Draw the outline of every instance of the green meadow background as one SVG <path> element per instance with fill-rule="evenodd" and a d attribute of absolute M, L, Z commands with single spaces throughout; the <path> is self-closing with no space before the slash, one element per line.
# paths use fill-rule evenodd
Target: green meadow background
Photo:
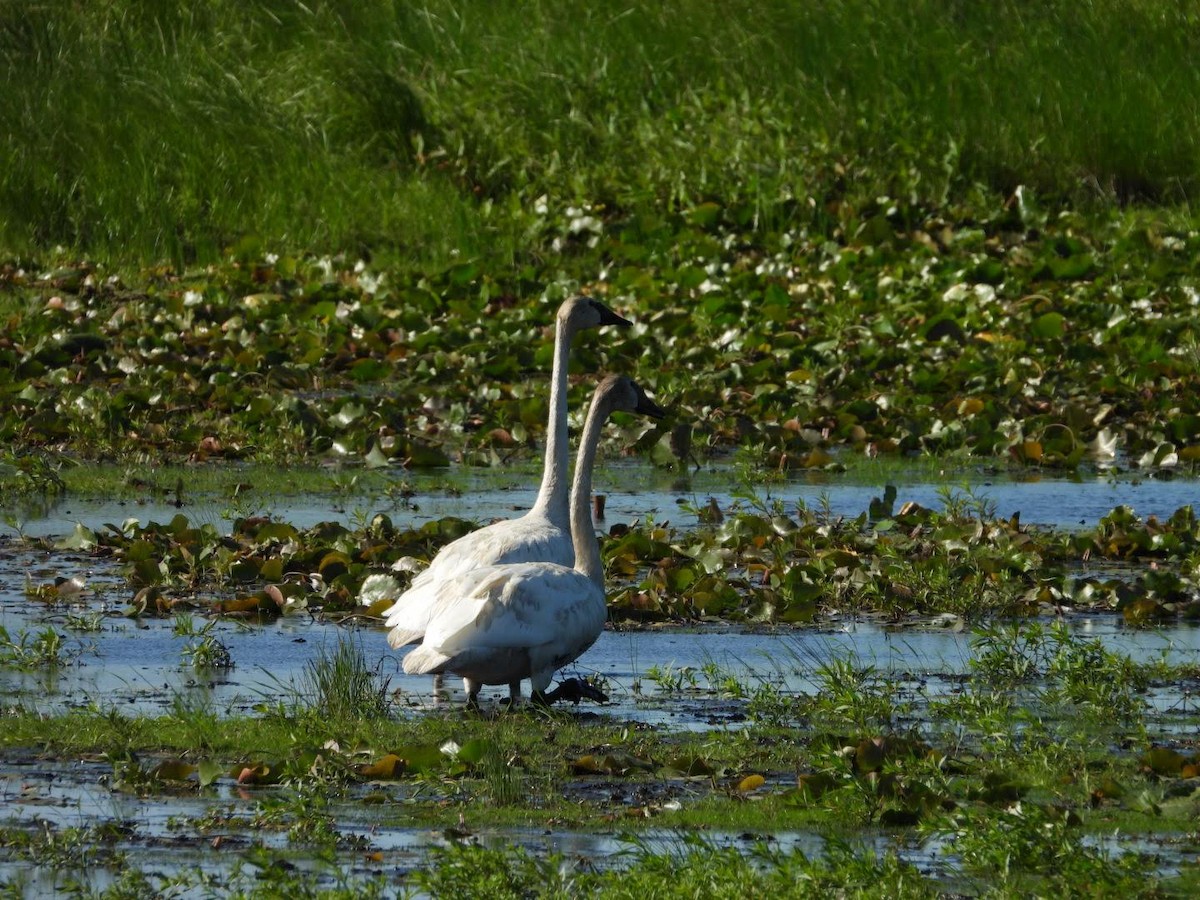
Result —
<path fill-rule="evenodd" d="M 585 205 L 602 216 L 660 214 L 715 200 L 754 234 L 801 228 L 833 229 L 858 207 L 884 196 L 904 210 L 965 209 L 1022 185 L 1049 205 L 1163 204 L 1187 209 L 1200 185 L 1200 5 L 1166 0 L 907 0 L 757 0 L 634 2 L 307 2 L 2 1 L 0 15 L 0 247 L 21 254 L 59 247 L 124 261 L 212 259 L 245 235 L 303 250 L 386 252 L 425 266 L 461 253 L 501 264 L 546 252 L 554 236 L 535 224 L 540 197 L 550 211 Z"/>

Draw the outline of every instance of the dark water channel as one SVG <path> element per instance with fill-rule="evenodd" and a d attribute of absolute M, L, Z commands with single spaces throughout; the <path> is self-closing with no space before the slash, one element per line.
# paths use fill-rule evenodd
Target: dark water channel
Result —
<path fill-rule="evenodd" d="M 200 673 L 186 664 L 187 637 L 176 634 L 173 620 L 124 618 L 120 613 L 132 595 L 113 566 L 82 554 L 37 552 L 21 544 L 11 529 L 0 541 L 0 622 L 11 637 L 52 626 L 66 636 L 67 664 L 47 671 L 0 667 L 0 708 L 19 706 L 49 712 L 89 705 L 130 714 L 159 715 L 180 703 L 212 709 L 219 715 L 254 715 L 256 706 L 292 699 L 305 665 L 343 640 L 355 640 L 394 693 L 398 715 L 419 717 L 434 709 L 429 678 L 405 676 L 379 629 L 331 625 L 302 613 L 251 627 L 229 620 L 216 622 L 213 633 L 229 648 L 233 668 Z M 738 729 L 746 721 L 745 701 L 720 689 L 725 678 L 747 687 L 768 683 L 784 693 L 814 694 L 821 666 L 841 658 L 874 668 L 917 704 L 959 688 L 971 657 L 970 634 L 934 623 L 898 628 L 835 619 L 805 630 L 746 630 L 731 628 L 608 630 L 576 664 L 574 672 L 603 678 L 612 702 L 579 709 L 620 722 L 671 730 Z M 195 829 L 177 824 L 220 807 L 246 805 L 234 786 L 219 787 L 215 796 L 140 798 L 108 790 L 111 762 L 83 760 L 51 773 L 33 756 L 0 760 L 0 824 L 80 826 L 107 821 L 129 823 L 131 860 L 157 858 L 174 847 L 171 865 L 228 870 L 227 857 L 200 853 Z M 482 521 L 514 515 L 531 503 L 533 491 L 510 475 L 455 473 L 453 493 L 443 489 L 447 479 L 414 482 L 415 495 L 408 504 L 363 497 L 310 497 L 232 511 L 219 502 L 175 506 L 69 499 L 40 515 L 21 518 L 18 529 L 29 536 L 67 535 L 78 522 L 98 531 L 107 522 L 168 520 L 178 513 L 226 529 L 233 514 L 266 513 L 301 527 L 332 519 L 352 524 L 377 511 L 387 511 L 398 527 L 451 515 Z M 1093 525 L 1116 505 L 1128 504 L 1140 515 L 1166 516 L 1197 498 L 1200 486 L 1194 481 L 1145 479 L 997 480 L 981 475 L 967 481 L 896 480 L 899 499 L 941 509 L 949 491 L 988 500 L 1003 517 L 1019 512 L 1023 522 L 1067 529 Z M 652 517 L 686 528 L 696 521 L 695 510 L 713 496 L 724 509 L 737 501 L 730 473 L 700 472 L 685 486 L 650 468 L 611 465 L 597 475 L 597 490 L 607 494 L 607 524 Z M 1114 616 L 1072 617 L 1070 627 L 1134 658 L 1200 665 L 1200 629 L 1185 625 L 1155 630 L 1129 630 Z M 362 803 L 347 802 L 336 817 L 348 840 L 360 832 L 385 854 L 386 864 L 357 863 L 364 872 L 403 871 L 418 864 L 431 847 L 449 840 L 443 833 L 396 825 L 381 828 Z M 578 860 L 615 860 L 629 847 L 618 834 L 508 830 L 472 836 L 482 843 L 520 844 L 537 853 L 557 852 Z M 798 502 L 854 517 L 883 491 L 877 486 L 810 478 L 770 487 L 769 494 L 793 508 Z M 48 607 L 28 600 L 25 587 L 58 577 L 82 576 L 86 584 L 75 603 Z M 772 834 L 779 848 L 819 849 L 821 839 L 809 833 Z M 936 867 L 937 848 L 910 842 L 898 848 L 925 868 Z M 678 848 L 682 836 L 667 828 L 642 833 L 644 841 Z M 1152 691 L 1150 701 L 1157 709 L 1172 709 L 1184 701 L 1177 693 Z M 735 845 L 764 836 L 713 833 L 710 841 Z M 230 840 L 287 840 L 246 827 Z M 74 628 L 71 617 L 91 616 L 98 630 Z M 894 846 L 895 838 L 882 834 L 872 840 L 880 851 Z M 0 880 L 12 875 L 12 864 L 0 863 Z M 503 691 L 485 692 L 485 702 L 495 702 Z"/>

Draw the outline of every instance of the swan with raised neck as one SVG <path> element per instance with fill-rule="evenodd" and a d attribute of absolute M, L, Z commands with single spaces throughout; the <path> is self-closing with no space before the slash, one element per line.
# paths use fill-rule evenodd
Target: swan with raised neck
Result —
<path fill-rule="evenodd" d="M 603 426 L 613 411 L 628 411 L 660 418 L 665 413 L 635 382 L 621 375 L 604 378 L 594 394 L 583 432 L 570 499 L 570 520 L 575 561 L 572 567 L 543 561 L 484 566 L 439 583 L 422 642 L 403 659 L 406 674 L 459 674 L 465 679 L 468 705 L 475 705 L 483 684 L 509 684 L 512 699 L 519 697 L 519 680 L 529 677 L 534 698 L 542 699 L 555 671 L 582 655 L 600 634 L 607 616 L 603 566 L 590 512 L 592 473 Z"/>

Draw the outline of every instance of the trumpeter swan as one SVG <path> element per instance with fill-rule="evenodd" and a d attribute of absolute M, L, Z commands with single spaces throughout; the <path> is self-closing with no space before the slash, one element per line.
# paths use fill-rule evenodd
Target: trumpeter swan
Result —
<path fill-rule="evenodd" d="M 459 674 L 466 681 L 468 705 L 475 705 L 483 684 L 509 684 L 519 697 L 519 680 L 529 677 L 534 700 L 546 700 L 545 691 L 555 671 L 579 657 L 600 635 L 607 615 L 603 567 L 590 511 L 592 471 L 603 425 L 612 412 L 620 410 L 660 417 L 665 414 L 636 383 L 623 376 L 608 376 L 596 388 L 582 435 L 570 500 L 570 523 L 574 555 L 574 567 L 542 561 L 495 565 L 476 568 L 438 583 L 422 642 L 402 660 L 406 674 Z"/>
<path fill-rule="evenodd" d="M 550 414 L 542 480 L 534 505 L 524 516 L 491 524 L 445 545 L 426 568 L 414 578 L 410 586 L 385 613 L 389 644 L 396 649 L 423 638 L 438 584 L 481 566 L 503 563 L 542 561 L 572 566 L 574 559 L 570 530 L 568 460 L 568 360 L 573 337 L 579 331 L 609 325 L 629 326 L 633 324 L 592 298 L 579 296 L 567 300 L 560 306 L 556 318 L 554 355 L 550 391 Z"/>

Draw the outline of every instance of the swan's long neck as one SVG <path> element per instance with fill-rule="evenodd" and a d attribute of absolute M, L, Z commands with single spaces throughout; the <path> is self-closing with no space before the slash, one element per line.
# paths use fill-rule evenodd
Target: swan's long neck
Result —
<path fill-rule="evenodd" d="M 575 558 L 575 569 L 588 577 L 603 588 L 604 580 L 603 566 L 591 516 L 592 471 L 597 453 L 601 432 L 610 412 L 610 405 L 605 396 L 597 394 L 592 402 L 581 438 L 571 495 L 571 532 Z"/>
<path fill-rule="evenodd" d="M 563 529 L 569 528 L 568 470 L 569 466 L 568 407 L 568 367 L 570 348 L 574 331 L 562 316 L 556 319 L 554 352 L 550 396 L 550 414 L 547 432 L 543 477 L 532 512 L 546 517 Z"/>

